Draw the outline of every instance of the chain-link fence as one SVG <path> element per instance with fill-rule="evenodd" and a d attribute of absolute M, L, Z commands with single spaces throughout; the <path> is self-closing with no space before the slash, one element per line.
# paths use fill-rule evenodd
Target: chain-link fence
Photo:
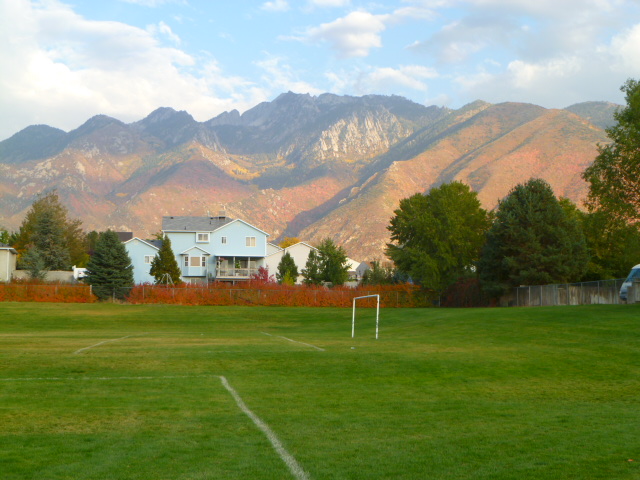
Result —
<path fill-rule="evenodd" d="M 547 306 L 570 305 L 611 304 L 626 303 L 620 299 L 620 288 L 625 279 L 617 279 L 613 280 L 607 280 L 566 284 L 561 284 L 530 286 L 522 286 L 514 288 L 512 292 L 502 297 L 500 304 L 504 306 Z"/>

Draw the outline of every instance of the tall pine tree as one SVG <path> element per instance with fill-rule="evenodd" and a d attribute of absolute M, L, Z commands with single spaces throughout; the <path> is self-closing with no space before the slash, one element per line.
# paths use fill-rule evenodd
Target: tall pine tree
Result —
<path fill-rule="evenodd" d="M 318 255 L 315 249 L 312 249 L 309 253 L 306 264 L 304 269 L 302 269 L 302 274 L 304 278 L 303 283 L 306 285 L 318 285 L 322 283 L 322 275 L 320 269 L 320 260 Z"/>
<path fill-rule="evenodd" d="M 285 252 L 281 260 L 278 265 L 277 270 L 276 277 L 279 283 L 284 284 L 291 285 L 295 283 L 297 279 L 298 275 L 298 271 L 297 267 L 293 258 L 289 252 Z"/>
<path fill-rule="evenodd" d="M 87 265 L 87 276 L 85 281 L 91 285 L 93 292 L 99 299 L 104 300 L 110 298 L 125 299 L 134 283 L 133 276 L 133 267 L 125 247 L 120 241 L 116 233 L 110 230 L 100 234 L 95 250 Z"/>

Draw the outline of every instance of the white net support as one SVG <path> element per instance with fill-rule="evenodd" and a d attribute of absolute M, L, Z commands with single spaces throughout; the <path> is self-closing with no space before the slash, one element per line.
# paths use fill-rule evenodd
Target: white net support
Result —
<path fill-rule="evenodd" d="M 376 313 L 376 329 L 375 338 L 378 339 L 379 329 L 379 317 L 380 301 L 380 297 L 379 293 L 374 295 L 371 295 L 356 297 L 353 298 L 352 321 L 352 338 L 354 338 L 355 332 L 356 305 L 356 300 L 360 299 L 371 298 L 377 298 Z"/>

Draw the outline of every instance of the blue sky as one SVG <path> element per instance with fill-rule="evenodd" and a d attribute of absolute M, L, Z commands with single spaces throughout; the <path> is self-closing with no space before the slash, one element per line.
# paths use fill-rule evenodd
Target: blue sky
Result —
<path fill-rule="evenodd" d="M 0 140 L 32 124 L 43 123 L 69 131 L 100 112 L 127 122 L 139 120 L 161 105 L 187 111 L 201 122 L 233 108 L 243 111 L 287 91 L 316 94 L 330 92 L 343 95 L 398 94 L 425 105 L 441 105 L 457 108 L 477 99 L 495 103 L 506 101 L 530 102 L 550 108 L 562 108 L 581 101 L 600 100 L 624 103 L 619 88 L 627 78 L 640 78 L 640 2 L 634 0 L 238 0 L 0 0 Z"/>

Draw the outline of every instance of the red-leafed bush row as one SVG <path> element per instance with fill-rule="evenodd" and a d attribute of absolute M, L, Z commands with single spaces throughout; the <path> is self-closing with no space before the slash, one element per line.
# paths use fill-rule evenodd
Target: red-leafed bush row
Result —
<path fill-rule="evenodd" d="M 316 286 L 290 286 L 252 281 L 234 285 L 227 283 L 213 283 L 205 286 L 187 285 L 167 287 L 148 284 L 138 285 L 128 291 L 126 297 L 128 302 L 134 304 L 224 305 L 289 306 L 334 307 L 352 307 L 353 297 L 380 294 L 380 307 L 423 307 L 433 305 L 434 295 L 410 284 L 360 287 L 356 288 L 342 287 L 329 288 Z M 73 284 L 25 282 L 0 283 L 0 301 L 19 301 L 81 303 L 96 302 L 97 298 L 92 294 L 90 286 Z M 357 301 L 359 306 L 368 307 L 376 307 L 376 298 L 368 298 Z"/>
<path fill-rule="evenodd" d="M 62 283 L 45 283 L 23 282 L 19 281 L 10 283 L 0 284 L 0 301 L 31 302 L 81 303 L 89 303 L 97 301 L 96 297 L 91 293 L 91 287 L 87 285 L 83 285 Z"/>
<path fill-rule="evenodd" d="M 410 284 L 354 288 L 342 287 L 329 288 L 323 287 L 291 286 L 257 282 L 248 282 L 235 285 L 227 283 L 214 283 L 207 286 L 184 285 L 176 287 L 169 287 L 150 285 L 138 285 L 131 290 L 128 296 L 129 303 L 144 304 L 219 305 L 293 306 L 328 307 L 351 307 L 354 297 L 379 294 L 381 307 L 417 307 L 432 306 L 433 296 L 430 292 L 425 292 Z M 369 298 L 358 301 L 359 306 L 375 307 L 376 298 Z"/>

